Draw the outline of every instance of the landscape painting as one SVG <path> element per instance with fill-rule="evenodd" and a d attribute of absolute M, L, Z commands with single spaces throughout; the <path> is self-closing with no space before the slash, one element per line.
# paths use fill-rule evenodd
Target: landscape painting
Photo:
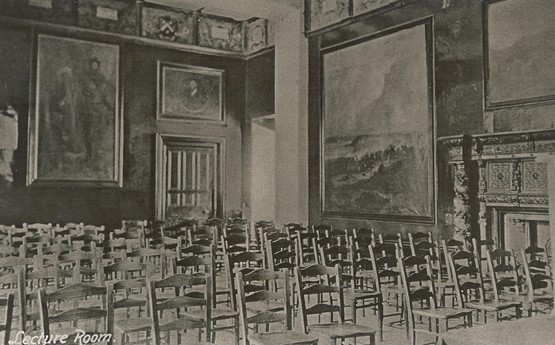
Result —
<path fill-rule="evenodd" d="M 64 38 L 46 35 L 39 35 L 37 40 L 36 105 L 31 117 L 29 134 L 30 150 L 27 184 L 36 184 L 121 186 L 121 113 L 119 107 L 119 45 L 69 38 Z"/>
<path fill-rule="evenodd" d="M 555 0 L 506 0 L 504 1 L 487 1 L 485 10 L 487 35 L 485 35 L 486 75 L 486 107 L 491 108 L 529 103 L 555 100 L 555 34 Z"/>
<path fill-rule="evenodd" d="M 434 222 L 434 139 L 433 112 L 430 105 L 431 96 L 429 46 L 426 22 L 403 28 L 347 46 L 334 47 L 324 52 L 322 57 L 323 71 L 323 104 L 321 166 L 322 211 L 323 215 L 418 222 Z"/>

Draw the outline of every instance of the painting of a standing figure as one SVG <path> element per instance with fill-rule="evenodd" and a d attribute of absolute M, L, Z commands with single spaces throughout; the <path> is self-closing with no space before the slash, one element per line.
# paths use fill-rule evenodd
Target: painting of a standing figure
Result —
<path fill-rule="evenodd" d="M 118 99 L 119 47 L 115 45 L 44 35 L 39 35 L 38 40 L 36 108 L 34 114 L 30 142 L 34 151 L 30 158 L 28 182 L 48 182 L 119 184 L 120 146 L 120 125 Z M 62 50 L 64 54 L 57 53 Z"/>

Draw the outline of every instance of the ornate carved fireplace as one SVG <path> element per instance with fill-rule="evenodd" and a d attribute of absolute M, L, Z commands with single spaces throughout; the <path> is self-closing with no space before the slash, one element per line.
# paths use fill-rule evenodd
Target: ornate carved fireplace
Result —
<path fill-rule="evenodd" d="M 454 166 L 454 186 L 455 196 L 453 204 L 453 220 L 457 237 L 469 237 L 471 233 L 480 234 L 481 240 L 489 240 L 499 246 L 508 249 L 517 249 L 532 244 L 543 246 L 549 238 L 549 189 L 548 166 L 546 162 L 537 160 L 538 156 L 555 152 L 555 130 L 505 133 L 468 136 L 446 137 L 439 140 L 448 154 L 449 163 Z M 477 205 L 479 209 L 475 213 L 479 230 L 472 228 L 473 211 L 471 205 Z"/>

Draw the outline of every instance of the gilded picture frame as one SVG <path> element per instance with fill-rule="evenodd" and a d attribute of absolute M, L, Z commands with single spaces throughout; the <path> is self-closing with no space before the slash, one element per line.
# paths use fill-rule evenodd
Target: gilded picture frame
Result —
<path fill-rule="evenodd" d="M 157 119 L 210 123 L 215 124 L 225 124 L 224 87 L 224 81 L 225 75 L 223 70 L 158 61 L 158 92 Z"/>

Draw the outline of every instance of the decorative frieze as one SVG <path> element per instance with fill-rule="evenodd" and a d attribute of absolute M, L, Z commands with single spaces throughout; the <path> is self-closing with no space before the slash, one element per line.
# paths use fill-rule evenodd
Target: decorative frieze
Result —
<path fill-rule="evenodd" d="M 73 0 L 0 0 L 0 14 L 10 16 L 66 25 L 75 25 L 77 18 L 77 2 Z"/>
<path fill-rule="evenodd" d="M 96 30 L 119 33 L 127 35 L 136 35 L 139 25 L 138 7 L 135 4 L 135 0 L 121 0 L 117 1 L 111 0 L 80 0 L 78 4 L 78 26 Z"/>
<path fill-rule="evenodd" d="M 243 21 L 203 13 L 201 8 L 193 11 L 156 4 L 139 0 L 0 0 L 0 17 L 14 17 L 28 20 L 23 23 L 32 26 L 40 26 L 44 22 L 68 26 L 76 26 L 97 31 L 114 33 L 124 36 L 139 36 L 149 39 L 218 50 L 223 54 L 247 58 L 250 55 L 270 47 L 272 41 L 267 19 L 254 17 Z"/>
<path fill-rule="evenodd" d="M 198 25 L 198 45 L 211 48 L 241 52 L 243 48 L 243 41 L 242 22 L 234 21 L 229 20 L 225 21 L 219 18 L 200 15 Z"/>
<path fill-rule="evenodd" d="M 307 13 L 308 26 L 311 31 L 320 29 L 327 26 L 337 23 L 349 17 L 350 13 L 349 12 L 350 0 L 311 0 L 306 3 L 309 9 L 306 13 Z"/>

